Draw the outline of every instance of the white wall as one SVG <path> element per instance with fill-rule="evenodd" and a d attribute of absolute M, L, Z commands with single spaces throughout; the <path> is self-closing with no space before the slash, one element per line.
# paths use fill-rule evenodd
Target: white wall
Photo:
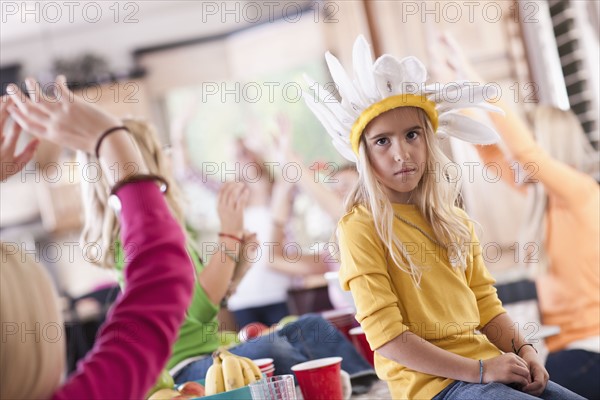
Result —
<path fill-rule="evenodd" d="M 18 63 L 23 64 L 23 73 L 36 75 L 50 67 L 54 58 L 61 57 L 71 57 L 87 52 L 92 52 L 106 58 L 114 71 L 128 70 L 132 65 L 131 52 L 136 49 L 221 34 L 286 16 L 291 16 L 297 8 L 311 2 L 304 0 L 289 2 L 278 2 L 278 7 L 267 5 L 262 1 L 255 2 L 246 0 L 228 1 L 84 1 L 70 2 L 66 1 L 28 2 L 1 0 L 0 4 L 2 12 L 2 23 L 0 29 L 0 65 Z"/>

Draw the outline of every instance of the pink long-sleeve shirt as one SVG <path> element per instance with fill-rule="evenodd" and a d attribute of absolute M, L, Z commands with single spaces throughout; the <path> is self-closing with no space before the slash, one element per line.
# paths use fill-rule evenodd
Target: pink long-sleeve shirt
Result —
<path fill-rule="evenodd" d="M 194 277 L 193 267 L 186 250 L 184 234 L 176 221 L 171 215 L 162 194 L 154 182 L 136 182 L 122 187 L 117 194 L 122 204 L 121 219 L 121 239 L 128 251 L 129 262 L 125 272 L 126 291 L 113 309 L 96 340 L 95 345 L 64 385 L 54 393 L 52 399 L 142 399 L 155 382 L 160 372 L 165 366 L 192 296 Z"/>

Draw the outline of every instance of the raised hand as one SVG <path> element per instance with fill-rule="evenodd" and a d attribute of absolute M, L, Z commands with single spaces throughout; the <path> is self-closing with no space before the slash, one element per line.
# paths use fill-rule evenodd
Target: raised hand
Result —
<path fill-rule="evenodd" d="M 8 124 L 8 119 L 9 115 L 8 110 L 9 105 L 12 104 L 10 98 L 4 95 L 0 101 L 0 181 L 4 181 L 9 177 L 19 172 L 33 157 L 40 141 L 36 139 L 31 140 L 20 154 L 16 155 L 16 147 L 20 136 L 22 132 L 22 128 L 17 124 L 11 124 L 11 129 L 5 129 Z"/>
<path fill-rule="evenodd" d="M 221 225 L 221 231 L 228 234 L 239 236 L 243 233 L 243 222 L 244 210 L 247 204 L 249 196 L 249 189 L 243 183 L 229 182 L 223 185 L 219 192 L 217 202 L 217 210 Z"/>
<path fill-rule="evenodd" d="M 8 107 L 9 114 L 22 128 L 40 139 L 45 139 L 74 150 L 81 150 L 88 153 L 93 153 L 96 144 L 101 134 L 110 128 L 122 125 L 120 120 L 95 106 L 74 95 L 68 88 L 64 76 L 59 76 L 55 84 L 56 91 L 53 99 L 42 93 L 40 86 L 35 80 L 30 78 L 26 79 L 26 85 L 33 98 L 31 99 L 21 92 L 15 84 L 8 85 L 7 92 L 13 102 Z"/>
<path fill-rule="evenodd" d="M 483 383 L 497 382 L 507 384 L 515 384 L 522 388 L 527 387 L 531 382 L 531 375 L 528 364 L 525 360 L 513 353 L 506 353 L 499 356 L 484 361 Z"/>

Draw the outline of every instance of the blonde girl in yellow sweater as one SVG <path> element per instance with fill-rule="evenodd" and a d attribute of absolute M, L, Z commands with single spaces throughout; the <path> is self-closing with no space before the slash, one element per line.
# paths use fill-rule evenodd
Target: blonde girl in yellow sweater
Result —
<path fill-rule="evenodd" d="M 528 343 L 503 308 L 497 297 L 493 279 L 485 267 L 472 221 L 456 204 L 458 196 L 457 178 L 439 146 L 439 137 L 450 135 L 472 143 L 489 144 L 499 140 L 494 131 L 457 112 L 464 108 L 475 107 L 496 111 L 494 107 L 485 102 L 485 89 L 459 82 L 449 87 L 425 85 L 426 69 L 414 56 L 399 60 L 387 54 L 373 62 L 369 46 L 361 35 L 355 43 L 353 54 L 355 80 L 350 79 L 337 59 L 328 53 L 326 59 L 341 98 L 340 102 L 311 80 L 308 84 L 317 91 L 316 96 L 305 94 L 306 103 L 324 125 L 338 151 L 356 164 L 360 177 L 346 204 L 346 214 L 337 224 L 341 259 L 340 281 L 344 288 L 351 291 L 357 307 L 356 319 L 360 322 L 375 353 L 375 366 L 379 377 L 387 382 L 393 398 L 478 399 L 525 399 L 539 397 L 547 399 L 575 399 L 582 398 L 547 380 L 548 375 L 533 346 Z"/>

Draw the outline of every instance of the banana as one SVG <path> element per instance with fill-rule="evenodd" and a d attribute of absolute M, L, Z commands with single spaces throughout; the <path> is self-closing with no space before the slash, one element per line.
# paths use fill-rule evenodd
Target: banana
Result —
<path fill-rule="evenodd" d="M 259 367 L 250 359 L 248 358 L 239 356 L 239 357 L 243 362 L 248 368 L 250 368 L 251 371 L 254 377 L 254 380 L 257 381 L 262 379 L 262 374 Z"/>
<path fill-rule="evenodd" d="M 246 357 L 240 356 L 232 353 L 223 347 L 221 347 L 216 353 L 220 356 L 222 360 L 226 357 L 230 356 L 233 357 L 237 357 L 240 361 L 243 370 L 245 365 L 247 365 L 252 369 L 252 373 L 256 381 L 260 380 L 263 377 L 259 367 L 250 359 Z"/>
<path fill-rule="evenodd" d="M 223 371 L 223 366 L 221 360 L 217 355 L 213 355 L 213 364 L 209 368 L 206 375 L 205 382 L 205 390 L 207 396 L 225 392 L 224 376 Z"/>
<path fill-rule="evenodd" d="M 217 354 L 223 361 L 224 357 L 229 356 L 238 357 L 238 356 L 228 351 L 225 347 L 222 346 L 214 353 Z"/>
<path fill-rule="evenodd" d="M 241 365 L 238 357 L 232 356 L 224 356 L 222 363 L 223 373 L 223 377 L 225 385 L 225 390 L 228 391 L 239 388 L 244 386 L 244 378 Z"/>
<path fill-rule="evenodd" d="M 244 380 L 244 385 L 247 385 L 256 381 L 257 380 L 255 376 L 254 372 L 252 368 L 249 364 L 251 361 L 247 359 L 240 357 L 238 357 L 239 362 L 241 366 Z"/>

